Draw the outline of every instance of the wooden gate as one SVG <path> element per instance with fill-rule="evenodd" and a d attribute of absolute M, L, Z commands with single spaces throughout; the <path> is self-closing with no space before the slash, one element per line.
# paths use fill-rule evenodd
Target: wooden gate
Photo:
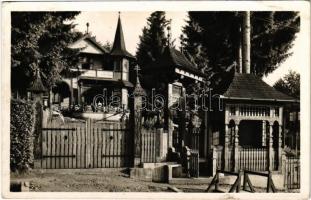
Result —
<path fill-rule="evenodd" d="M 64 124 L 50 124 L 49 126 L 42 129 L 42 151 L 41 168 L 48 168 L 57 169 L 60 168 L 108 168 L 129 167 L 132 163 L 132 138 L 129 130 L 127 127 L 125 122 L 105 122 L 99 121 L 97 122 L 89 119 L 86 121 L 81 120 L 77 122 L 67 122 Z"/>

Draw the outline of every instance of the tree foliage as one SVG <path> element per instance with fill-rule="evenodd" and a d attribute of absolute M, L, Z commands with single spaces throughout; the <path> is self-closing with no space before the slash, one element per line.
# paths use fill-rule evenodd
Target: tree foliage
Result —
<path fill-rule="evenodd" d="M 165 35 L 165 28 L 166 28 L 168 24 L 168 20 L 166 20 L 165 16 L 165 12 L 161 11 L 155 11 L 157 12 L 153 12 L 147 20 L 147 26 L 144 27 L 142 31 L 142 35 L 139 37 L 140 39 L 136 54 L 138 64 L 142 70 L 142 74 L 148 68 L 148 64 L 149 64 L 160 56 L 165 45 L 167 41 L 167 37 Z"/>
<path fill-rule="evenodd" d="M 194 57 L 196 62 L 200 68 L 208 68 L 214 78 L 212 81 L 215 85 L 223 85 L 222 81 L 225 80 L 223 76 L 228 76 L 228 72 L 231 72 L 232 66 L 236 66 L 238 62 L 238 57 L 241 35 L 242 12 L 188 12 L 189 18 L 186 25 L 183 29 L 184 36 L 183 39 L 183 48 Z M 251 73 L 254 73 L 261 77 L 270 73 L 274 70 L 292 54 L 289 51 L 292 46 L 296 36 L 295 34 L 299 31 L 300 22 L 299 13 L 295 12 L 251 12 Z"/>
<path fill-rule="evenodd" d="M 273 87 L 279 91 L 284 93 L 288 95 L 299 99 L 300 97 L 300 74 L 294 71 L 290 71 L 290 72 L 276 82 Z"/>
<path fill-rule="evenodd" d="M 78 50 L 69 49 L 68 45 L 81 35 L 81 33 L 73 31 L 75 25 L 69 22 L 80 12 L 12 12 L 11 17 L 11 51 L 12 89 L 24 92 L 36 76 L 37 69 L 40 69 L 42 81 L 46 88 L 50 89 L 60 77 L 60 73 L 76 63 L 78 59 L 74 56 L 78 53 Z"/>

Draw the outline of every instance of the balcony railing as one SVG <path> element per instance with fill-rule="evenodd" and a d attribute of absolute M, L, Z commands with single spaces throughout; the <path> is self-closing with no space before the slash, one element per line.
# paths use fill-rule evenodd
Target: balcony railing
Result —
<path fill-rule="evenodd" d="M 102 78 L 113 79 L 114 77 L 114 73 L 113 71 L 103 70 L 98 70 L 94 69 L 96 70 L 84 69 L 79 69 L 79 70 L 81 73 L 80 77 L 85 77 L 98 78 Z"/>

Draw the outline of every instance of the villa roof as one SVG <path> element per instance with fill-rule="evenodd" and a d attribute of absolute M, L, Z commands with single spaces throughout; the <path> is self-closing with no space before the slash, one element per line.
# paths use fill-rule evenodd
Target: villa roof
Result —
<path fill-rule="evenodd" d="M 98 42 L 96 41 L 95 37 L 91 36 L 90 33 L 87 33 L 85 34 L 68 46 L 71 47 L 83 40 L 88 41 L 91 43 L 104 54 L 105 53 L 109 53 L 109 51 Z"/>
<path fill-rule="evenodd" d="M 132 55 L 126 50 L 124 38 L 122 26 L 120 17 L 119 15 L 117 27 L 114 40 L 113 46 L 111 50 L 110 54 L 114 56 L 123 56 L 133 58 L 135 57 Z"/>
<path fill-rule="evenodd" d="M 87 36 L 86 38 L 85 36 L 85 39 L 90 41 L 92 43 L 102 51 L 105 53 L 109 53 L 109 51 L 99 43 L 96 41 L 94 37 Z"/>
<path fill-rule="evenodd" d="M 280 92 L 266 83 L 259 77 L 253 74 L 244 74 L 236 73 L 229 87 L 223 95 L 224 98 L 230 99 L 251 100 L 274 101 L 297 101 L 296 99 Z"/>

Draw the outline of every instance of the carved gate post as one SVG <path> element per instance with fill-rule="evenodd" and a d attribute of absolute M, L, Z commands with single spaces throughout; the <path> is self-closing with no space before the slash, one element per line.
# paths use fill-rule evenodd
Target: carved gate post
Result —
<path fill-rule="evenodd" d="M 147 96 L 145 91 L 141 86 L 138 75 L 139 67 L 137 66 L 135 67 L 136 73 L 136 83 L 135 88 L 133 92 L 134 101 L 133 102 L 133 107 L 131 110 L 131 115 L 133 118 L 133 120 L 131 120 L 133 128 L 132 127 L 134 139 L 133 145 L 134 144 L 133 149 L 134 147 L 134 167 L 140 165 L 142 156 L 141 153 L 142 153 L 141 149 L 142 147 L 141 138 L 142 118 L 142 109 L 143 97 Z"/>

